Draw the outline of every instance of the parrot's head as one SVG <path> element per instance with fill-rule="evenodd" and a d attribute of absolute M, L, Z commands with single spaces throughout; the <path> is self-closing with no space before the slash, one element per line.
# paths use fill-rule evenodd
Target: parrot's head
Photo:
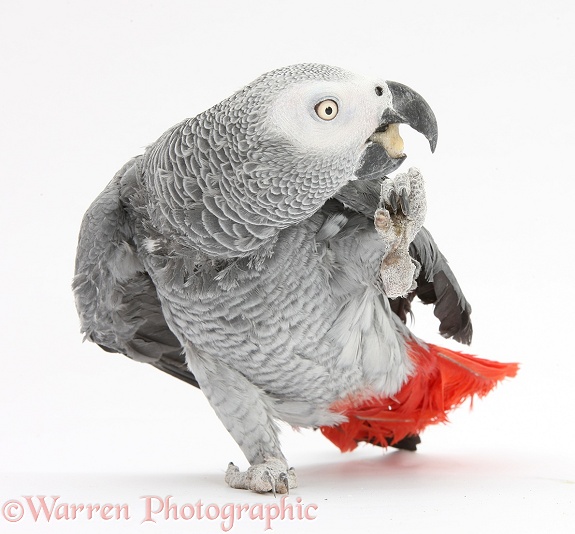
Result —
<path fill-rule="evenodd" d="M 290 221 L 305 219 L 350 180 L 382 177 L 397 168 L 404 161 L 403 144 L 398 131 L 398 123 L 406 123 L 426 136 L 433 151 L 437 140 L 437 123 L 429 105 L 415 91 L 398 83 L 366 78 L 335 67 L 317 64 L 301 64 L 282 68 L 263 75 L 230 97 L 201 115 L 201 126 L 195 131 L 209 137 L 209 146 L 216 150 L 225 142 L 226 157 L 210 157 L 226 166 L 228 159 L 234 172 L 224 172 L 228 190 L 235 189 L 237 193 L 226 195 L 228 204 L 232 198 L 243 198 L 243 208 L 260 215 L 262 219 L 280 221 L 289 217 Z"/>
<path fill-rule="evenodd" d="M 293 145 L 292 153 L 314 160 L 310 163 L 315 169 L 320 161 L 333 172 L 333 167 L 342 165 L 342 155 L 347 164 L 353 163 L 353 174 L 358 178 L 377 178 L 397 169 L 406 158 L 398 127 L 400 123 L 405 123 L 426 136 L 433 152 L 437 142 L 437 123 L 432 110 L 422 97 L 407 86 L 395 82 L 369 79 L 331 66 L 302 64 L 275 71 L 261 78 L 259 83 L 265 83 L 270 77 L 281 78 L 283 82 L 280 89 L 272 92 L 265 123 L 271 139 Z"/>

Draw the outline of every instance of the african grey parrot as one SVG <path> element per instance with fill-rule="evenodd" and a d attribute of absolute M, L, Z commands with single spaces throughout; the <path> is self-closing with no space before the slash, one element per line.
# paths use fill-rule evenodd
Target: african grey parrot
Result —
<path fill-rule="evenodd" d="M 73 289 L 85 337 L 105 349 L 150 364 L 201 389 L 252 465 L 245 473 L 230 462 L 224 479 L 231 487 L 284 493 L 297 482 L 281 450 L 275 420 L 282 420 L 294 426 L 318 428 L 344 451 L 354 448 L 359 441 L 415 450 L 419 433 L 426 425 L 445 420 L 445 413 L 471 395 L 487 393 L 499 379 L 515 374 L 515 365 L 490 362 L 423 343 L 404 324 L 414 295 L 435 306 L 442 334 L 468 344 L 471 338 L 470 308 L 450 268 L 423 223 L 426 207 L 423 178 L 416 168 L 390 179 L 387 175 L 405 160 L 397 125 L 404 122 L 426 136 L 433 151 L 437 138 L 436 118 L 422 97 L 403 84 L 365 78 L 335 67 L 305 63 L 268 72 L 212 108 L 173 127 L 121 169 L 87 211 L 80 232 Z"/>

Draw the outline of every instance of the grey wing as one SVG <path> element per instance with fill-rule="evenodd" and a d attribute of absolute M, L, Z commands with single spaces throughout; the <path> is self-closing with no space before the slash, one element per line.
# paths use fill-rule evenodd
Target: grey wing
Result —
<path fill-rule="evenodd" d="M 427 229 L 423 227 L 416 236 L 410 247 L 410 255 L 421 264 L 421 270 L 417 280 L 417 288 L 404 298 L 390 300 L 391 309 L 405 322 L 410 311 L 413 298 L 417 295 L 424 304 L 434 304 L 434 313 L 440 322 L 440 334 L 447 338 L 452 337 L 458 342 L 469 344 L 472 338 L 471 307 L 467 301 L 446 259 L 441 252 Z M 382 179 L 374 180 L 359 180 L 348 183 L 334 198 L 349 208 L 371 218 L 379 205 Z"/>
<path fill-rule="evenodd" d="M 170 330 L 165 320 L 154 284 L 138 258 L 133 240 L 133 228 L 120 198 L 120 178 L 135 164 L 133 159 L 122 168 L 89 208 L 84 217 L 79 236 L 73 288 L 82 331 L 86 338 L 96 343 L 106 351 L 122 353 L 137 361 L 148 363 L 165 372 L 197 387 L 198 383 L 187 367 L 180 342 Z"/>
<path fill-rule="evenodd" d="M 461 289 L 446 259 L 440 251 L 428 230 L 423 226 L 410 246 L 410 255 L 420 263 L 422 268 L 417 281 L 417 287 L 413 294 L 418 296 L 424 304 L 434 304 L 434 314 L 440 321 L 440 334 L 447 338 L 453 337 L 456 341 L 470 345 L 473 332 L 470 316 L 472 310 Z"/>

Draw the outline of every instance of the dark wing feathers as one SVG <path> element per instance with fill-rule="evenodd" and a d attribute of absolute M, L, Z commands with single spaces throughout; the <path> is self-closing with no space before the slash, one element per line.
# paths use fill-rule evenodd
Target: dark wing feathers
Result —
<path fill-rule="evenodd" d="M 472 338 L 471 307 L 465 298 L 457 281 L 446 260 L 427 229 L 422 228 L 416 236 L 410 247 L 410 255 L 421 264 L 421 270 L 417 280 L 417 288 L 406 297 L 390 300 L 391 309 L 405 322 L 411 310 L 411 302 L 416 295 L 426 304 L 434 304 L 434 313 L 440 322 L 439 332 L 445 337 L 452 337 L 458 342 L 469 344 Z M 379 204 L 382 179 L 374 180 L 357 180 L 349 183 L 333 197 L 346 207 L 372 218 Z"/>
<path fill-rule="evenodd" d="M 167 326 L 154 285 L 136 254 L 131 223 L 120 198 L 120 178 L 135 164 L 134 159 L 120 170 L 107 187 L 92 204 L 84 217 L 80 232 L 73 289 L 80 318 L 82 331 L 87 338 L 101 346 L 105 351 L 122 353 L 137 361 L 148 363 L 165 372 L 197 387 L 197 381 L 187 367 L 180 342 Z"/>
<path fill-rule="evenodd" d="M 472 338 L 471 307 L 465 298 L 461 289 L 446 259 L 437 246 L 428 230 L 423 227 L 418 233 L 410 246 L 410 255 L 421 264 L 422 268 L 418 278 L 415 293 L 424 304 L 434 304 L 434 314 L 440 321 L 440 334 L 447 338 L 453 337 L 456 341 L 466 344 L 470 344 Z"/>

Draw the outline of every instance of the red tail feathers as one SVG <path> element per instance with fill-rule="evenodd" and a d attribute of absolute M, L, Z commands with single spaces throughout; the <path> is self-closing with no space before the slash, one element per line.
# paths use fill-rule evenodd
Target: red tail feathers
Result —
<path fill-rule="evenodd" d="M 352 450 L 362 441 L 384 446 L 395 444 L 409 435 L 417 434 L 429 425 L 447 421 L 447 413 L 474 395 L 483 396 L 493 389 L 502 378 L 515 376 L 519 366 L 514 363 L 500 363 L 479 358 L 433 345 L 429 345 L 425 348 L 414 342 L 409 342 L 408 347 L 409 354 L 415 364 L 415 373 L 395 396 L 386 398 L 374 397 L 356 402 L 351 399 L 337 403 L 333 409 L 347 416 L 349 421 L 335 427 L 321 427 L 321 432 L 343 452 Z"/>

